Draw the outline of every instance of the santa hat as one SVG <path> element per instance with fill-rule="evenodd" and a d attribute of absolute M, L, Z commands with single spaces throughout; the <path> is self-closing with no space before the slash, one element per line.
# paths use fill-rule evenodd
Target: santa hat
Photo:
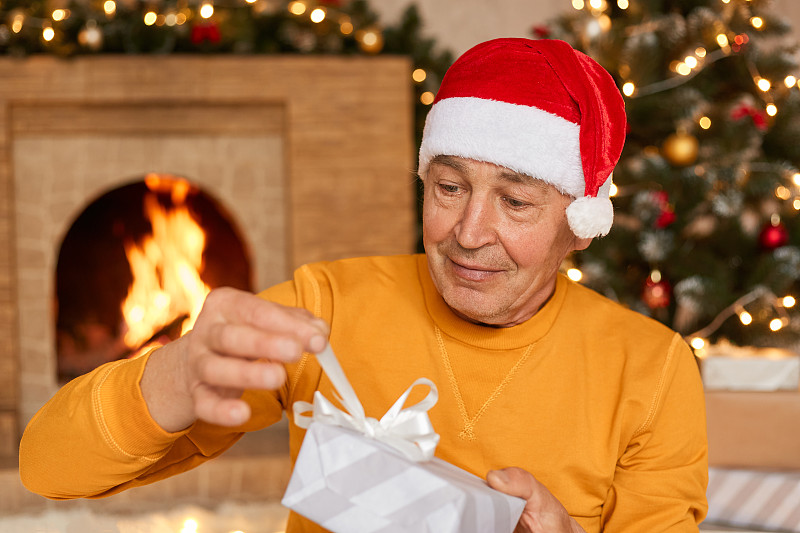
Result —
<path fill-rule="evenodd" d="M 612 77 L 595 61 L 561 41 L 503 38 L 479 44 L 462 55 L 447 71 L 425 123 L 419 158 L 419 173 L 424 176 L 432 158 L 438 155 L 451 155 L 493 163 L 551 184 L 563 193 L 575 198 L 566 211 L 570 228 L 577 237 L 591 238 L 608 234 L 613 221 L 613 208 L 609 199 L 612 171 L 620 156 L 625 138 L 626 120 L 623 99 Z"/>

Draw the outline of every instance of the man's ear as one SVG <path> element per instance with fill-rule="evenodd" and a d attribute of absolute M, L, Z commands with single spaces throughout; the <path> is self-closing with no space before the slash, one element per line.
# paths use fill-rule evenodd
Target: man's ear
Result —
<path fill-rule="evenodd" d="M 574 242 L 573 250 L 578 251 L 585 250 L 591 243 L 593 239 L 591 238 L 580 238 L 576 236 Z"/>

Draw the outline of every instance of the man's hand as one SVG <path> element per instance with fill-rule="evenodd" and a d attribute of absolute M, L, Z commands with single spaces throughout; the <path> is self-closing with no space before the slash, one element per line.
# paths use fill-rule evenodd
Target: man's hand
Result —
<path fill-rule="evenodd" d="M 152 417 L 164 430 L 172 432 L 186 428 L 198 419 L 215 424 L 229 426 L 241 424 L 250 418 L 250 408 L 240 397 L 245 389 L 276 389 L 282 386 L 287 377 L 282 363 L 298 360 L 304 351 L 319 352 L 325 347 L 329 333 L 328 325 L 304 309 L 286 307 L 266 301 L 250 293 L 228 288 L 213 290 L 208 296 L 192 330 L 179 339 L 157 350 L 150 356 L 141 381 L 141 390 Z"/>
<path fill-rule="evenodd" d="M 566 509 L 550 491 L 531 474 L 520 468 L 512 467 L 499 470 L 490 471 L 487 475 L 487 481 L 490 487 L 507 494 L 523 498 L 527 502 L 514 533 L 585 533 L 579 524 L 570 517 Z"/>

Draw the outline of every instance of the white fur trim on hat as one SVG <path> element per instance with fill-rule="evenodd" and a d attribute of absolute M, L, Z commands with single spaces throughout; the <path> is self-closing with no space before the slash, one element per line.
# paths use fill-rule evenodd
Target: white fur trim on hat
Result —
<path fill-rule="evenodd" d="M 424 176 L 432 158 L 438 155 L 449 155 L 493 163 L 551 184 L 563 193 L 576 197 L 583 197 L 586 185 L 582 166 L 579 141 L 579 125 L 535 107 L 473 97 L 451 97 L 437 102 L 430 111 L 426 119 L 419 159 L 419 174 Z"/>
<path fill-rule="evenodd" d="M 612 180 L 610 176 L 598 191 L 597 197 L 580 197 L 573 201 L 566 209 L 567 219 L 571 230 L 578 238 L 593 238 L 607 235 L 611 228 L 613 221 L 613 205 L 609 198 L 609 193 Z"/>

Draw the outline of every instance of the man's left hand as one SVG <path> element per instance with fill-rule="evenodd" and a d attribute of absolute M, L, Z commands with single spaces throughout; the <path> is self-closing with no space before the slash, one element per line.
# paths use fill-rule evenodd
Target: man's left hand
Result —
<path fill-rule="evenodd" d="M 507 494 L 523 498 L 527 502 L 514 533 L 585 533 L 581 527 L 568 513 L 566 509 L 552 493 L 530 473 L 520 468 L 512 467 L 503 469 L 490 471 L 487 475 L 487 481 L 490 487 Z"/>

